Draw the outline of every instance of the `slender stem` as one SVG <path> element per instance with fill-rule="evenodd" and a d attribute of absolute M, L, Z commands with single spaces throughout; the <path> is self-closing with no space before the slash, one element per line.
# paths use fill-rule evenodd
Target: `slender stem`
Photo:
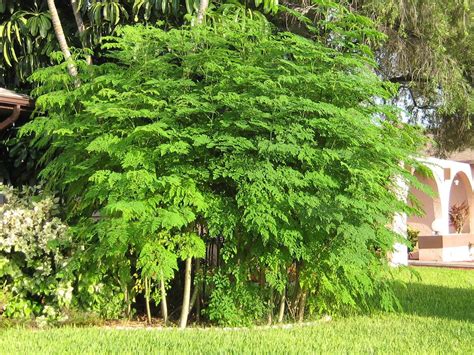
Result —
<path fill-rule="evenodd" d="M 195 304 L 197 300 L 198 293 L 199 287 L 195 286 L 195 287 L 192 294 L 190 301 L 189 311 L 190 313 Z"/>
<path fill-rule="evenodd" d="M 144 281 L 145 283 L 145 291 L 146 307 L 148 324 L 151 324 L 152 320 L 151 318 L 150 301 L 150 294 L 151 282 L 149 278 L 147 277 L 146 276 Z"/>
<path fill-rule="evenodd" d="M 124 298 L 127 306 L 126 311 L 126 315 L 129 320 L 131 319 L 131 307 L 130 294 L 127 285 L 125 285 L 124 294 Z"/>
<path fill-rule="evenodd" d="M 283 321 L 285 309 L 286 297 L 286 290 L 283 290 L 281 297 L 279 310 L 278 323 L 282 323 Z"/>
<path fill-rule="evenodd" d="M 183 302 L 181 311 L 180 324 L 180 328 L 182 329 L 186 328 L 188 317 L 191 292 L 191 276 L 192 262 L 192 258 L 186 258 L 185 268 L 184 291 L 183 298 Z"/>
<path fill-rule="evenodd" d="M 271 288 L 269 294 L 270 292 L 268 304 L 269 308 L 268 313 L 268 325 L 271 325 L 273 321 L 274 302 L 274 292 L 273 288 Z"/>
<path fill-rule="evenodd" d="M 296 272 L 295 289 L 293 298 L 292 307 L 291 307 L 294 313 L 294 317 L 296 318 L 297 311 L 301 296 L 300 275 L 300 262 L 296 262 Z"/>
<path fill-rule="evenodd" d="M 298 310 L 298 322 L 303 322 L 304 318 L 306 301 L 307 293 L 303 291 L 300 300 Z"/>
<path fill-rule="evenodd" d="M 196 277 L 198 274 L 200 270 L 200 259 L 196 257 L 195 262 L 195 277 L 194 279 L 195 287 L 192 294 L 190 304 L 189 311 L 190 313 L 195 305 L 197 309 L 199 306 L 199 300 L 200 286 L 196 281 Z M 198 312 L 198 309 L 195 310 Z"/>
<path fill-rule="evenodd" d="M 199 323 L 200 321 L 201 305 L 201 301 L 200 297 L 201 297 L 200 293 L 200 289 L 198 289 L 198 296 L 196 302 L 196 322 Z"/>
<path fill-rule="evenodd" d="M 199 281 L 196 285 L 197 292 L 196 305 L 196 322 L 198 323 L 200 322 L 201 302 L 201 290 L 203 286 L 202 281 Z M 195 274 L 195 275 L 199 275 L 200 274 L 201 266 L 201 259 L 196 259 Z"/>
<path fill-rule="evenodd" d="M 160 280 L 161 300 L 161 309 L 162 315 L 165 325 L 169 324 L 168 323 L 168 316 L 167 297 L 166 292 L 164 278 L 163 273 L 161 270 Z"/>

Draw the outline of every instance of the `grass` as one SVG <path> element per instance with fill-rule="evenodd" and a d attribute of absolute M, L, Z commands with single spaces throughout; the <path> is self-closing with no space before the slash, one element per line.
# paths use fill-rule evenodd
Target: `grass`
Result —
<path fill-rule="evenodd" d="M 96 328 L 60 328 L 45 330 L 9 329 L 0 330 L 0 353 L 57 354 L 80 353 L 84 354 L 109 353 L 230 353 L 400 353 L 474 353 L 474 270 L 458 270 L 427 268 L 418 268 L 422 280 L 413 279 L 406 273 L 401 273 L 400 278 L 409 281 L 409 288 L 397 288 L 404 309 L 402 313 L 394 314 L 383 314 L 345 318 L 309 326 L 296 326 L 290 329 L 253 329 L 235 330 L 213 329 L 189 329 L 185 331 L 146 329 L 129 330 Z"/>

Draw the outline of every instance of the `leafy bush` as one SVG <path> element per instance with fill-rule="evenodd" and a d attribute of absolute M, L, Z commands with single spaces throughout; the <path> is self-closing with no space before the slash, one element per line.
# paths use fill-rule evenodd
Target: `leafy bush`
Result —
<path fill-rule="evenodd" d="M 33 134 L 33 146 L 47 149 L 41 175 L 48 185 L 63 192 L 75 238 L 86 246 L 76 269 L 87 278 L 107 277 L 127 296 L 135 283 L 133 272 L 139 268 L 153 276 L 165 268 L 173 279 L 175 260 L 204 257 L 204 241 L 216 237 L 225 240 L 219 258 L 220 275 L 207 298 L 210 318 L 221 323 L 233 324 L 273 312 L 277 298 L 286 293 L 297 314 L 303 315 L 306 299 L 314 312 L 367 308 L 375 300 L 390 309 L 394 297 L 387 283 L 387 255 L 398 237 L 389 228 L 395 212 L 411 211 L 398 197 L 397 177 L 415 181 L 399 162 L 417 167 L 416 152 L 424 144 L 416 128 L 401 123 L 392 107 L 379 103 L 392 97 L 396 88 L 376 77 L 374 57 L 361 41 L 380 37 L 367 19 L 350 18 L 359 24 L 357 34 L 339 27 L 329 46 L 291 33 L 279 32 L 260 17 L 237 19 L 231 15 L 223 15 L 211 25 L 167 30 L 149 26 L 122 27 L 117 37 L 107 39 L 108 63 L 92 67 L 80 62 L 81 86 L 67 75 L 65 63 L 38 71 L 31 77 L 37 85 L 37 107 L 45 112 L 22 129 L 22 135 Z M 160 266 L 148 263 L 152 245 L 175 254 Z M 256 284 L 259 288 L 259 298 L 252 299 Z M 94 221 L 90 216 L 98 212 L 101 217 Z"/>
<path fill-rule="evenodd" d="M 416 247 L 417 245 L 420 232 L 421 231 L 408 227 L 407 230 L 407 237 L 409 244 L 408 249 L 410 250 L 408 251 L 413 251 Z"/>
<path fill-rule="evenodd" d="M 6 203 L 0 206 L 0 277 L 0 282 L 3 286 L 3 293 L 5 297 L 3 306 L 4 314 L 9 317 L 24 318 L 43 315 L 48 318 L 57 318 L 59 307 L 67 307 L 72 299 L 72 286 L 68 282 L 63 282 L 61 272 L 66 266 L 68 262 L 68 257 L 65 251 L 68 247 L 70 240 L 67 234 L 67 227 L 57 216 L 57 200 L 44 193 L 37 187 L 25 187 L 21 189 L 0 185 L 0 192 L 6 196 Z"/>
<path fill-rule="evenodd" d="M 265 314 L 265 306 L 266 300 L 262 297 L 260 288 L 258 284 L 247 284 L 240 282 L 231 283 L 227 275 L 217 274 L 212 277 L 210 285 L 212 289 L 209 305 L 207 312 L 210 320 L 225 326 L 250 325 L 256 321 L 263 318 Z"/>

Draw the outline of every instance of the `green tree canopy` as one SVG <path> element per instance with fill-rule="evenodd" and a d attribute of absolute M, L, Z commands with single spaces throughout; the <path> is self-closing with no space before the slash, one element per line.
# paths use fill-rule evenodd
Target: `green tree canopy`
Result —
<path fill-rule="evenodd" d="M 80 266 L 103 274 L 117 273 L 118 265 L 130 265 L 133 255 L 147 258 L 141 246 L 159 242 L 181 258 L 202 257 L 203 239 L 224 238 L 220 269 L 212 273 L 208 313 L 210 318 L 227 324 L 262 316 L 273 305 L 273 299 L 287 287 L 304 311 L 306 298 L 313 312 L 369 307 L 374 298 L 389 308 L 393 299 L 384 273 L 388 270 L 387 256 L 398 237 L 390 228 L 394 213 L 409 210 L 398 197 L 397 176 L 414 179 L 400 163 L 416 166 L 415 155 L 424 142 L 416 128 L 401 123 L 392 107 L 379 104 L 379 98 L 389 99 L 396 91 L 394 85 L 383 81 L 374 73 L 375 60 L 367 46 L 353 41 L 354 33 L 334 26 L 330 45 L 277 29 L 262 17 L 242 17 L 238 11 L 216 14 L 212 25 L 170 29 L 141 25 L 120 27 L 116 37 L 106 38 L 107 61 L 99 66 L 78 62 L 81 86 L 66 73 L 66 63 L 39 70 L 33 76 L 40 115 L 22 129 L 23 134 L 34 134 L 33 146 L 46 149 L 41 177 L 66 197 L 70 223 L 75 225 L 75 241 L 86 246 Z M 369 39 L 379 36 L 368 21 L 359 22 L 357 34 Z M 93 223 L 90 215 L 99 210 L 101 219 Z"/>
<path fill-rule="evenodd" d="M 443 155 L 450 151 L 472 146 L 473 126 L 473 57 L 474 47 L 471 3 L 467 0 L 435 1 L 390 0 L 386 1 L 373 0 L 301 1 L 256 0 L 252 2 L 242 2 L 245 7 L 244 11 L 255 9 L 262 11 L 270 21 L 282 28 L 314 38 L 326 39 L 333 26 L 317 26 L 317 31 L 309 32 L 300 24 L 301 15 L 307 15 L 315 24 L 322 20 L 333 19 L 339 4 L 349 11 L 343 16 L 343 21 L 350 19 L 349 14 L 368 16 L 377 22 L 388 39 L 380 49 L 377 42 L 371 43 L 374 49 L 378 48 L 380 69 L 386 79 L 400 84 L 400 94 L 413 121 L 423 121 L 437 141 L 438 154 Z M 72 0 L 68 1 L 55 1 L 70 47 L 87 48 L 93 59 L 102 62 L 100 44 L 103 37 L 112 34 L 118 25 L 138 23 L 151 24 L 161 21 L 169 28 L 196 22 L 201 1 L 196 0 Z M 0 76 L 4 86 L 30 91 L 26 79 L 36 68 L 51 65 L 50 54 L 59 48 L 51 24 L 51 18 L 45 0 L 26 1 L 0 0 L 0 31 L 1 45 Z M 211 9 L 227 6 L 227 2 L 219 0 L 211 2 L 203 1 L 203 5 L 209 5 Z M 346 30 L 352 28 L 356 34 L 357 21 L 348 21 Z M 75 5 L 78 11 L 73 11 Z"/>

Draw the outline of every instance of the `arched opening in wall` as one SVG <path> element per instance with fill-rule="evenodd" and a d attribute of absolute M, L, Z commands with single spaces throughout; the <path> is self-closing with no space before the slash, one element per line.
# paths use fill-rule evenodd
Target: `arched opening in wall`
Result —
<path fill-rule="evenodd" d="M 465 173 L 459 172 L 454 177 L 451 185 L 449 199 L 450 222 L 449 233 L 470 233 L 472 224 L 472 214 L 473 194 L 470 182 Z M 453 219 L 457 220 L 458 222 L 453 221 Z M 464 206 L 466 206 L 468 210 L 465 209 Z M 463 218 L 463 213 L 466 216 Z"/>
<path fill-rule="evenodd" d="M 422 216 L 412 215 L 408 216 L 407 223 L 410 228 L 419 232 L 419 236 L 428 236 L 433 235 L 432 224 L 436 219 L 440 219 L 442 215 L 441 209 L 441 205 L 438 186 L 433 177 L 427 177 L 415 172 L 415 177 L 422 183 L 427 186 L 433 191 L 434 195 L 431 196 L 424 192 L 411 186 L 409 190 L 409 203 L 413 205 L 415 200 L 422 209 L 424 213 Z"/>

